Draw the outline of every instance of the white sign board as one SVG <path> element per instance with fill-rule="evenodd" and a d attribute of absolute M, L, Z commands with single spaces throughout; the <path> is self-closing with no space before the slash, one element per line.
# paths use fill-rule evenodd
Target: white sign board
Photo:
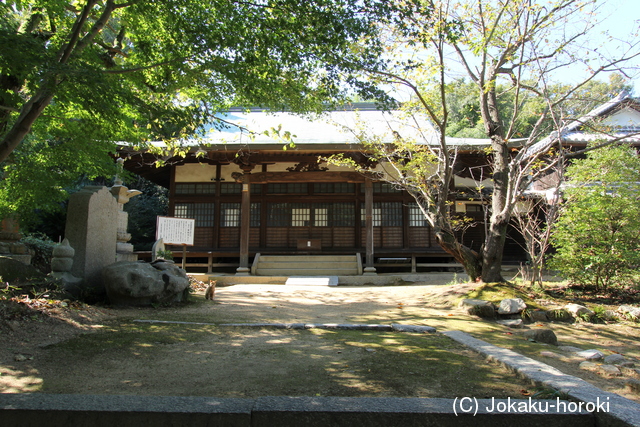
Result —
<path fill-rule="evenodd" d="M 189 219 L 157 216 L 157 225 L 156 240 L 162 238 L 164 244 L 194 245 L 194 237 L 195 219 Z"/>

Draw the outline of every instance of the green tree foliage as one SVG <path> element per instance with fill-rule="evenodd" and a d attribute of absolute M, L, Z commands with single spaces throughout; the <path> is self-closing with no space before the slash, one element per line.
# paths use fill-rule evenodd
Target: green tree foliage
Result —
<path fill-rule="evenodd" d="M 552 261 L 552 266 L 573 283 L 587 285 L 602 289 L 615 285 L 628 283 L 628 280 L 636 274 L 640 265 L 640 252 L 637 245 L 640 239 L 640 160 L 635 149 L 624 146 L 612 146 L 589 152 L 585 159 L 577 160 L 567 169 L 568 186 L 565 192 L 565 201 L 553 235 L 553 243 L 557 250 Z"/>
<path fill-rule="evenodd" d="M 129 243 L 134 245 L 135 250 L 151 250 L 152 245 L 156 240 L 155 233 L 157 216 L 166 216 L 168 212 L 169 201 L 168 198 L 168 190 L 149 181 L 140 178 L 125 184 L 131 189 L 136 189 L 142 191 L 141 194 L 130 199 L 128 203 L 124 205 L 124 210 L 128 213 L 129 217 L 128 230 L 132 237 Z"/>
<path fill-rule="evenodd" d="M 374 32 L 372 11 L 382 7 L 367 0 L 318 0 L 301 2 L 293 0 L 165 0 L 161 1 L 121 0 L 17 0 L 0 2 L 0 159 L 3 176 L 0 215 L 12 211 L 28 212 L 29 208 L 52 206 L 60 200 L 71 176 L 79 172 L 91 177 L 113 174 L 106 157 L 115 151 L 116 143 L 143 144 L 148 141 L 161 140 L 170 143 L 198 133 L 202 124 L 213 121 L 217 113 L 231 106 L 260 106 L 266 109 L 315 110 L 324 102 L 338 102 L 354 88 L 367 98 L 376 93 L 372 86 L 358 80 L 354 72 L 361 67 L 377 67 L 379 47 L 373 36 L 362 49 L 354 49 L 353 43 Z M 31 193 L 28 200 L 15 200 Z"/>
<path fill-rule="evenodd" d="M 547 146 L 532 151 L 528 149 L 553 132 L 561 129 L 566 122 L 588 112 L 591 105 L 572 103 L 572 97 L 587 95 L 590 85 L 602 71 L 619 71 L 626 61 L 638 56 L 638 41 L 633 39 L 628 43 L 613 41 L 627 49 L 617 57 L 608 56 L 610 49 L 600 49 L 593 42 L 609 42 L 607 37 L 590 37 L 598 16 L 599 1 L 558 0 L 546 3 L 527 0 L 485 2 L 472 0 L 414 1 L 392 1 L 396 13 L 386 18 L 388 55 L 391 59 L 384 70 L 367 70 L 375 81 L 398 88 L 412 96 L 406 107 L 414 122 L 423 124 L 427 119 L 433 128 L 422 128 L 424 135 L 434 136 L 426 148 L 424 141 L 402 142 L 393 153 L 393 147 L 374 144 L 399 173 L 380 177 L 408 189 L 413 195 L 434 228 L 440 246 L 464 265 L 471 278 L 490 282 L 502 281 L 501 268 L 506 234 L 514 206 L 534 175 L 552 166 L 550 148 L 559 148 L 558 138 L 549 138 Z M 455 235 L 447 200 L 452 199 L 451 188 L 458 147 L 447 142 L 446 135 L 482 137 L 491 143 L 484 150 L 490 165 L 482 171 L 482 180 L 490 178 L 492 182 L 483 189 L 490 193 L 489 219 L 481 252 L 476 253 L 460 243 Z M 561 85 L 558 73 L 567 68 L 590 71 L 582 82 L 572 85 Z M 422 156 L 426 149 L 432 161 L 424 163 L 422 172 L 401 173 L 408 157 Z M 611 97 L 603 97 L 599 102 L 606 102 Z M 365 136 L 375 143 L 375 137 Z"/>

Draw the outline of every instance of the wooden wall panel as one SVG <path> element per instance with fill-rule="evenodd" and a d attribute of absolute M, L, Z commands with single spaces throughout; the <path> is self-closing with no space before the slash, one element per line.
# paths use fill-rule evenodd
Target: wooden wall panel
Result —
<path fill-rule="evenodd" d="M 433 246 L 433 242 L 431 240 L 431 229 L 427 227 L 410 227 L 408 235 L 408 246 L 414 248 L 424 248 Z"/>
<path fill-rule="evenodd" d="M 219 248 L 235 248 L 239 247 L 240 241 L 240 227 L 220 227 L 219 244 Z"/>
<path fill-rule="evenodd" d="M 258 227 L 251 227 L 250 231 L 249 240 L 249 246 L 252 247 L 257 248 L 255 247 L 260 247 L 260 228 Z"/>
<path fill-rule="evenodd" d="M 306 227 L 293 227 L 289 229 L 288 241 L 286 246 L 290 248 L 297 248 L 297 243 L 299 239 L 309 239 L 310 237 L 309 229 Z"/>
<path fill-rule="evenodd" d="M 288 227 L 268 227 L 266 233 L 266 247 L 281 248 L 287 247 L 288 243 Z"/>
<path fill-rule="evenodd" d="M 213 227 L 195 227 L 194 233 L 194 247 L 203 248 L 213 248 Z"/>
<path fill-rule="evenodd" d="M 333 247 L 355 247 L 355 228 L 351 227 L 333 227 Z"/>
<path fill-rule="evenodd" d="M 402 227 L 382 227 L 382 247 L 389 248 L 403 248 L 403 231 Z"/>

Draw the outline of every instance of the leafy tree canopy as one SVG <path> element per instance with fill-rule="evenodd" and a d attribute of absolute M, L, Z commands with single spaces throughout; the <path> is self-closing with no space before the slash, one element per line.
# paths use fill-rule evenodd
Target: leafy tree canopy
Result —
<path fill-rule="evenodd" d="M 640 159 L 635 149 L 625 146 L 611 146 L 589 152 L 585 159 L 577 160 L 567 170 L 568 186 L 565 192 L 566 200 L 553 233 L 553 242 L 558 250 L 551 265 L 574 283 L 604 288 L 618 284 L 623 284 L 637 273 L 637 267 L 640 262 L 640 255 L 637 244 L 640 237 L 640 219 L 637 214 L 640 207 Z"/>
<path fill-rule="evenodd" d="M 404 106 L 417 123 L 423 123 L 425 117 L 437 132 L 430 145 L 402 140 L 396 147 L 376 144 L 376 138 L 367 136 L 396 173 L 380 177 L 408 190 L 414 197 L 434 229 L 434 235 L 441 246 L 461 263 L 471 278 L 491 282 L 504 280 L 501 273 L 502 257 L 510 218 L 516 203 L 534 175 L 546 172 L 558 163 L 559 144 L 557 138 L 545 138 L 587 112 L 596 104 L 611 99 L 608 93 L 597 100 L 589 90 L 600 89 L 596 79 L 607 71 L 631 75 L 640 52 L 638 40 L 630 35 L 629 41 L 613 40 L 606 34 L 594 35 L 603 2 L 599 0 L 555 0 L 551 1 L 519 0 L 485 2 L 473 0 L 391 0 L 394 12 L 384 19 L 388 62 L 385 69 L 365 70 L 373 80 L 410 94 L 412 99 Z M 463 245 L 455 235 L 448 203 L 459 146 L 447 143 L 447 136 L 482 137 L 490 141 L 485 150 L 489 167 L 481 169 L 482 180 L 490 178 L 489 218 L 481 251 L 477 252 Z M 422 163 L 424 172 L 405 171 L 408 163 L 417 167 L 421 163 L 409 161 L 428 150 L 434 161 Z M 584 79 L 572 85 L 560 84 L 563 70 L 585 73 Z M 424 135 L 434 135 L 425 125 Z M 607 43 L 615 44 L 617 49 L 608 49 Z M 546 146 L 535 145 L 541 140 L 545 141 Z"/>
<path fill-rule="evenodd" d="M 230 1 L 226 0 L 17 0 L 0 2 L 0 162 L 4 162 L 0 215 L 21 208 L 23 213 L 43 199 L 45 205 L 56 204 L 72 176 L 81 173 L 91 176 L 112 174 L 106 156 L 115 149 L 115 143 L 137 143 L 157 140 L 174 141 L 197 133 L 203 123 L 211 122 L 217 113 L 233 105 L 261 106 L 267 109 L 315 110 L 324 102 L 337 102 L 353 88 L 367 98 L 376 94 L 372 86 L 358 81 L 353 72 L 362 67 L 377 67 L 379 46 L 372 37 L 364 48 L 355 49 L 353 43 L 374 32 L 372 11 L 383 6 L 360 0 L 317 0 L 306 2 L 287 0 Z M 28 192 L 33 194 L 28 199 L 15 200 Z"/>

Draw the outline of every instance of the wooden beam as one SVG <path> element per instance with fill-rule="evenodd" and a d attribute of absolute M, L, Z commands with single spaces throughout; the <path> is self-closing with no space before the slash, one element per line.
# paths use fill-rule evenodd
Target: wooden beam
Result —
<path fill-rule="evenodd" d="M 324 183 L 335 182 L 361 183 L 365 182 L 365 177 L 357 172 L 337 172 L 321 171 L 317 172 L 262 172 L 242 175 L 237 178 L 238 182 L 258 184 L 277 183 L 317 182 Z"/>

